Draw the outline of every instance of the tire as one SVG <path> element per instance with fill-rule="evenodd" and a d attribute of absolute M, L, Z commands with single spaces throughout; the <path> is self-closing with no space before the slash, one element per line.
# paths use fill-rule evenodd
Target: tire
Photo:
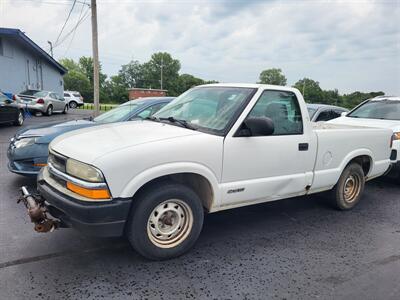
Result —
<path fill-rule="evenodd" d="M 363 193 L 364 188 L 365 184 L 365 178 L 363 170 L 361 166 L 357 163 L 351 163 L 345 168 L 340 177 L 338 182 L 335 186 L 332 191 L 332 197 L 333 203 L 336 208 L 340 210 L 349 210 L 356 206 L 360 200 Z"/>
<path fill-rule="evenodd" d="M 17 119 L 14 123 L 15 126 L 22 126 L 24 122 L 24 112 L 21 110 L 19 110 L 18 114 Z"/>
<path fill-rule="evenodd" d="M 47 116 L 51 116 L 53 113 L 53 106 L 51 105 L 50 104 L 47 108 L 46 113 Z"/>
<path fill-rule="evenodd" d="M 62 112 L 63 114 L 67 114 L 68 112 L 68 105 L 65 105 L 64 110 Z"/>
<path fill-rule="evenodd" d="M 70 101 L 69 103 L 69 107 L 72 109 L 78 108 L 76 107 L 78 106 L 76 101 Z"/>
<path fill-rule="evenodd" d="M 192 248 L 199 236 L 202 228 L 204 215 L 203 208 L 200 200 L 196 193 L 185 185 L 168 182 L 161 183 L 163 184 L 154 185 L 140 194 L 134 201 L 129 218 L 126 230 L 126 235 L 133 248 L 143 256 L 151 260 L 162 260 L 169 259 L 180 256 Z"/>

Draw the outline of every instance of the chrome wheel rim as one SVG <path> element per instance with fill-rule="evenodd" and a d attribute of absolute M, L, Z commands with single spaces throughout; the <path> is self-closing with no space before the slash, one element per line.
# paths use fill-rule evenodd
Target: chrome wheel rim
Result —
<path fill-rule="evenodd" d="M 193 214 L 191 208 L 183 201 L 176 199 L 169 199 L 157 205 L 148 218 L 147 227 L 147 233 L 150 240 L 155 246 L 162 248 L 171 248 L 177 246 L 185 240 L 191 231 L 193 224 Z"/>
<path fill-rule="evenodd" d="M 76 108 L 77 104 L 75 102 L 71 102 L 70 105 L 71 108 Z"/>
<path fill-rule="evenodd" d="M 20 111 L 19 113 L 18 118 L 18 124 L 21 125 L 22 125 L 24 120 L 23 115 Z"/>
<path fill-rule="evenodd" d="M 352 203 L 357 197 L 358 196 L 361 189 L 361 179 L 358 175 L 354 174 L 350 174 L 347 178 L 344 185 L 344 200 L 348 203 Z"/>

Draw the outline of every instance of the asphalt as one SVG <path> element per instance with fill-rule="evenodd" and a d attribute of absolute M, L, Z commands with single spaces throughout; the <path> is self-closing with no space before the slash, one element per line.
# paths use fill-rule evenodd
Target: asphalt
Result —
<path fill-rule="evenodd" d="M 17 127 L 0 125 L 0 299 L 269 299 L 400 299 L 400 186 L 395 182 L 383 179 L 368 183 L 361 203 L 353 211 L 343 212 L 333 210 L 321 195 L 290 199 L 217 213 L 206 216 L 203 230 L 199 240 L 192 251 L 182 257 L 168 261 L 158 262 L 147 261 L 134 252 L 124 239 L 103 239 L 84 236 L 71 229 L 64 229 L 46 234 L 35 233 L 22 205 L 16 203 L 21 185 L 28 185 L 31 189 L 35 189 L 35 181 L 8 172 L 6 151 L 10 137 L 15 133 Z M 26 120 L 25 126 L 40 122 L 78 118 L 86 114 L 81 111 L 70 112 L 67 116 L 35 117 Z"/>

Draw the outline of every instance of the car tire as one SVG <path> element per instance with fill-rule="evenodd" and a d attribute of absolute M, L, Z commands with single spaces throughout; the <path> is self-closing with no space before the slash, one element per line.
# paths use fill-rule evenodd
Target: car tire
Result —
<path fill-rule="evenodd" d="M 65 105 L 64 110 L 62 112 L 63 114 L 67 114 L 68 112 L 68 105 Z"/>
<path fill-rule="evenodd" d="M 19 110 L 18 114 L 17 119 L 14 123 L 15 126 L 22 126 L 24 122 L 24 112 L 21 110 Z"/>
<path fill-rule="evenodd" d="M 362 196 L 365 184 L 365 177 L 364 172 L 360 164 L 356 163 L 351 163 L 345 168 L 340 177 L 337 183 L 332 191 L 332 198 L 334 206 L 339 210 L 349 210 L 358 204 Z"/>
<path fill-rule="evenodd" d="M 47 116 L 51 116 L 53 113 L 53 106 L 51 105 L 50 104 L 47 108 L 46 113 Z"/>
<path fill-rule="evenodd" d="M 169 259 L 180 256 L 192 248 L 199 236 L 203 225 L 204 212 L 201 201 L 196 193 L 191 189 L 184 185 L 171 182 L 167 182 L 157 185 L 152 185 L 151 189 L 147 189 L 135 197 L 129 218 L 125 234 L 134 249 L 143 256 L 151 260 L 162 260 Z"/>
<path fill-rule="evenodd" d="M 69 106 L 72 110 L 73 109 L 77 108 L 78 105 L 76 101 L 71 101 L 69 102 Z"/>

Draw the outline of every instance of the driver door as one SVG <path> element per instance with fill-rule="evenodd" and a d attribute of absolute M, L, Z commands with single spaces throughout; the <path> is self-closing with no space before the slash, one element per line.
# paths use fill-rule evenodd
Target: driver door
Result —
<path fill-rule="evenodd" d="M 312 143 L 308 128 L 304 126 L 300 107 L 296 95 L 287 91 L 265 90 L 261 95 L 246 118 L 259 117 L 269 117 L 274 123 L 274 131 L 272 135 L 243 137 L 235 136 L 235 132 L 230 132 L 226 138 L 224 144 L 222 206 L 238 206 L 246 204 L 268 201 L 305 194 L 307 190 L 307 186 L 311 184 L 313 166 L 316 152 L 315 141 Z"/>

